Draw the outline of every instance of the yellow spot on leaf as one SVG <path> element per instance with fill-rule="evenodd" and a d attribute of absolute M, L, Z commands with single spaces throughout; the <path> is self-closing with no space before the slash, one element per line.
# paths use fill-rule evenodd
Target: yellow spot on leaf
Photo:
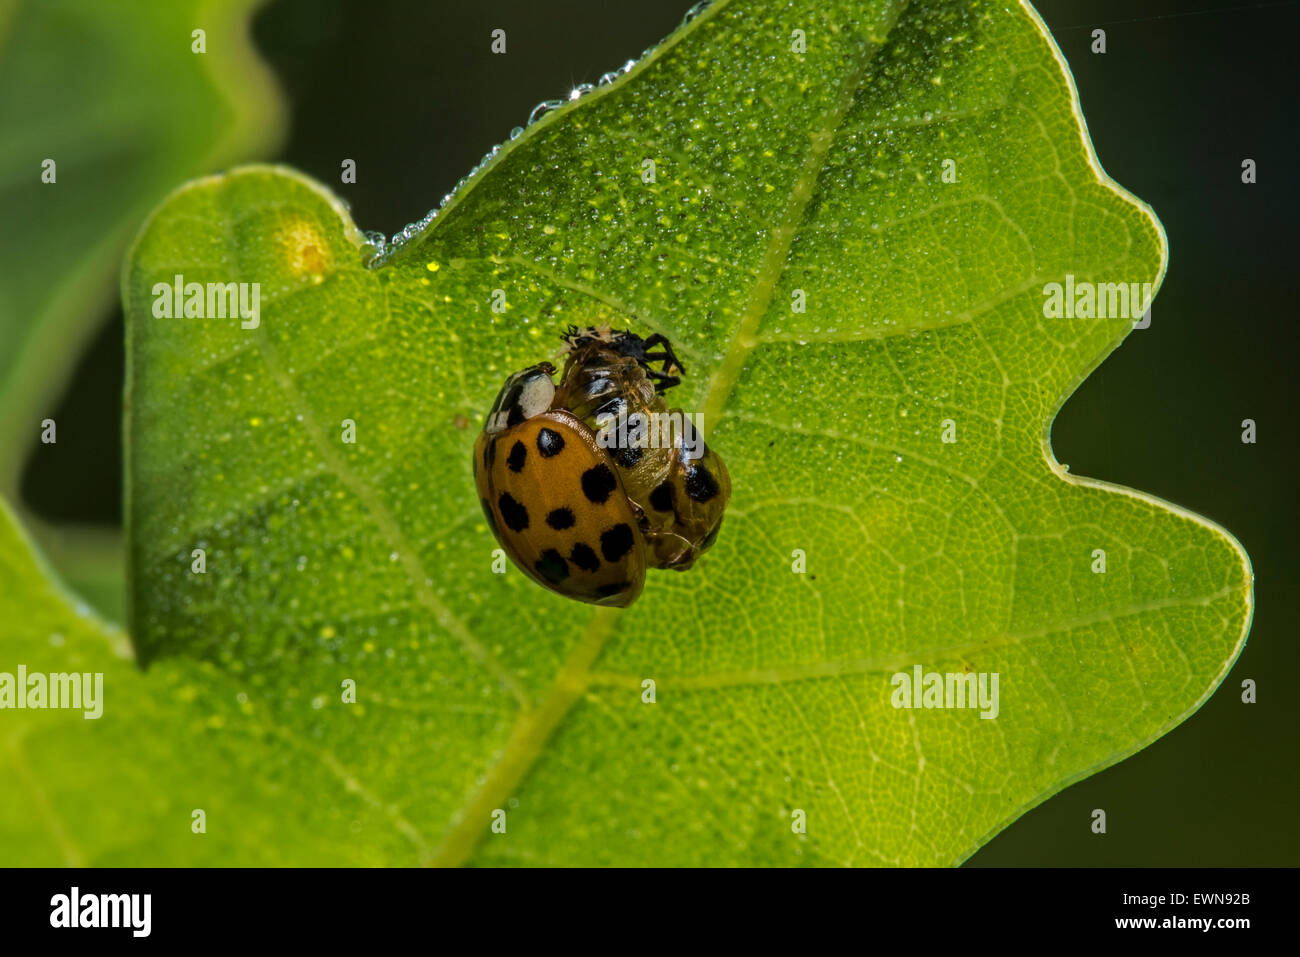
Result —
<path fill-rule="evenodd" d="M 288 271 L 295 277 L 308 278 L 317 283 L 322 282 L 331 267 L 332 256 L 324 237 L 316 225 L 306 220 L 298 219 L 289 222 L 280 232 L 280 239 Z"/>

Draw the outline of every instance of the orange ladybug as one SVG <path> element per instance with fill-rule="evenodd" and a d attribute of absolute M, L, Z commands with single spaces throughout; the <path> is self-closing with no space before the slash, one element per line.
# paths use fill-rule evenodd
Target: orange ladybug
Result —
<path fill-rule="evenodd" d="M 647 567 L 687 569 L 715 540 L 730 493 L 730 479 L 720 456 L 702 441 L 689 417 L 666 406 L 661 392 L 680 381 L 681 365 L 663 336 L 646 338 L 607 328 L 571 329 L 564 336 L 567 358 L 558 389 L 551 363 L 542 362 L 511 375 L 501 389 L 473 450 L 473 468 L 477 490 L 488 525 L 512 561 L 533 580 L 553 591 L 588 603 L 625 607 L 641 595 Z M 610 428 L 615 423 L 625 423 L 634 412 L 659 425 L 650 436 Z"/>

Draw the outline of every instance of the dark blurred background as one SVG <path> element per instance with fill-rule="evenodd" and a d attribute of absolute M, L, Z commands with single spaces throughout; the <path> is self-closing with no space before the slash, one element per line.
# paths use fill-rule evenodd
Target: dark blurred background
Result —
<path fill-rule="evenodd" d="M 1258 605 L 1248 645 L 1225 683 L 1199 713 L 1145 751 L 1064 791 L 1014 824 L 973 857 L 968 865 L 1294 865 L 1300 862 L 1300 824 L 1294 811 L 1299 787 L 1300 697 L 1282 678 L 1296 671 L 1297 549 L 1295 382 L 1297 142 L 1295 37 L 1300 33 L 1300 4 L 1115 0 L 1092 3 L 1045 0 L 1037 5 L 1072 68 L 1097 154 L 1112 177 L 1154 208 L 1167 230 L 1171 250 L 1168 276 L 1154 306 L 1151 328 L 1135 331 L 1065 405 L 1051 433 L 1057 457 L 1076 473 L 1136 487 L 1206 515 L 1236 534 L 1254 561 Z M 320 0 L 274 0 L 256 16 L 253 37 L 286 91 L 292 115 L 289 145 L 277 158 L 329 184 L 347 200 L 360 227 L 392 233 L 419 217 L 542 99 L 555 98 L 636 56 L 676 27 L 689 2 L 610 3 L 606 0 L 486 0 L 474 4 Z M 120 398 L 123 378 L 123 326 L 119 310 L 88 349 L 55 418 L 79 421 L 81 440 L 36 448 L 23 475 L 23 499 L 35 513 L 53 522 L 121 524 Z M 1098 837 L 1089 830 L 1091 809 L 1106 809 L 1109 833 Z M 1258 704 L 1242 705 L 1239 686 L 1246 677 L 1258 682 Z M 507 30 L 508 55 L 489 53 L 490 33 Z M 1242 445 L 1240 421 L 1258 422 L 1258 444 Z M 1241 184 L 1242 159 L 1258 162 L 1258 183 Z M 357 183 L 339 183 L 344 158 L 357 161 Z M 1091 53 L 1093 28 L 1106 30 L 1106 54 Z"/>

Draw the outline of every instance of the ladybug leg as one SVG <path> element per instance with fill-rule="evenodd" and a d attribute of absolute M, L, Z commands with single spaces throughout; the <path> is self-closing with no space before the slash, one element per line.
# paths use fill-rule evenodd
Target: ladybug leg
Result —
<path fill-rule="evenodd" d="M 668 389 L 680 384 L 681 380 L 680 377 L 652 369 L 646 368 L 646 374 L 654 383 L 655 391 L 661 394 Z"/>
<path fill-rule="evenodd" d="M 655 333 L 643 341 L 643 356 L 648 361 L 663 361 L 665 371 L 673 366 L 684 373 L 684 366 L 676 355 L 669 340 L 661 334 Z M 648 351 L 657 346 L 663 346 L 663 351 L 659 353 L 652 353 Z"/>

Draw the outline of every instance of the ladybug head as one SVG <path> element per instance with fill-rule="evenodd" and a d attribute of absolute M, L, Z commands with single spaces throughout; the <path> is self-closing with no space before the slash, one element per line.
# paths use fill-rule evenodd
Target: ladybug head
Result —
<path fill-rule="evenodd" d="M 552 377 L 556 369 L 548 362 L 543 362 L 510 375 L 501 389 L 485 422 L 484 431 L 489 434 L 496 434 L 548 410 L 556 390 Z"/>

